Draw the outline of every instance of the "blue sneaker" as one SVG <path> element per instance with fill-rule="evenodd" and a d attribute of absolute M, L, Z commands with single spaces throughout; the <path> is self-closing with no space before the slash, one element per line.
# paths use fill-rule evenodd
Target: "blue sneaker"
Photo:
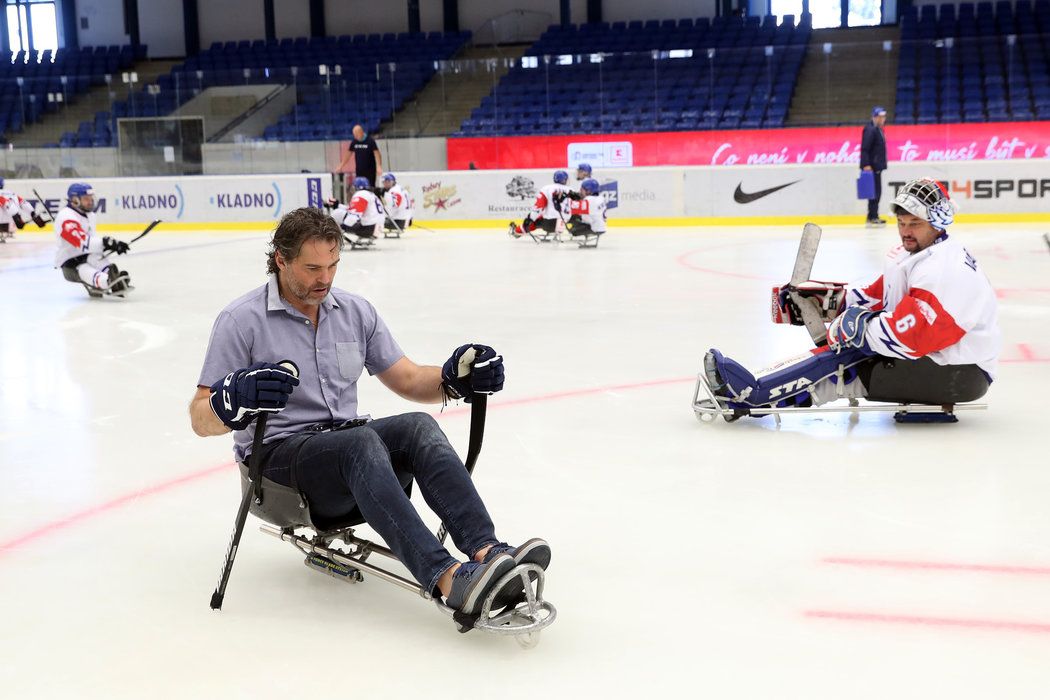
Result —
<path fill-rule="evenodd" d="M 485 562 L 501 554 L 508 554 L 514 559 L 515 565 L 526 564 L 535 564 L 545 571 L 548 567 L 551 559 L 551 550 L 549 544 L 541 538 L 532 538 L 521 545 L 513 548 L 506 543 L 499 543 L 493 546 L 486 555 Z"/>
<path fill-rule="evenodd" d="M 469 615 L 476 615 L 481 612 L 484 601 L 497 581 L 511 571 L 515 565 L 513 557 L 505 554 L 491 558 L 482 563 L 468 562 L 461 564 L 453 576 L 450 594 L 445 601 L 446 605 Z M 509 591 L 502 599 L 512 595 Z M 502 602 L 499 607 L 507 604 Z"/>

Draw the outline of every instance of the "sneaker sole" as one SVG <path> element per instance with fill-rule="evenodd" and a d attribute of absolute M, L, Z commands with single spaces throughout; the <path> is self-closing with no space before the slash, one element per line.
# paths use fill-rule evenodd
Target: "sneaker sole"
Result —
<path fill-rule="evenodd" d="M 525 564 L 535 564 L 545 571 L 549 566 L 551 559 L 551 550 L 547 542 L 539 538 L 535 538 L 527 541 L 516 549 L 518 550 L 513 557 L 516 565 Z"/>

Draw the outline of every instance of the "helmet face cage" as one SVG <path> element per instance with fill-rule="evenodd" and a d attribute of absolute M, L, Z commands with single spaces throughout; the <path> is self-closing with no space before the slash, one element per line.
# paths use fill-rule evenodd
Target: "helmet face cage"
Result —
<path fill-rule="evenodd" d="M 391 186 L 396 184 L 396 178 L 394 174 L 387 172 L 382 177 L 382 181 L 384 185 L 388 184 Z"/>
<path fill-rule="evenodd" d="M 957 207 L 941 183 L 932 178 L 921 178 L 907 183 L 901 188 L 894 200 L 894 204 L 899 206 L 908 212 L 932 224 L 937 228 L 942 229 L 952 224 Z"/>

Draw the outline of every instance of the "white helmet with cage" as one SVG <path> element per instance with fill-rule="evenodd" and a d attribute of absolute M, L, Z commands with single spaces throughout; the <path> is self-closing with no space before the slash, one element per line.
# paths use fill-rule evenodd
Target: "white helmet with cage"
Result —
<path fill-rule="evenodd" d="M 907 182 L 898 192 L 893 204 L 918 217 L 928 222 L 938 229 L 943 230 L 952 224 L 958 208 L 943 185 L 933 178 L 926 177 Z"/>

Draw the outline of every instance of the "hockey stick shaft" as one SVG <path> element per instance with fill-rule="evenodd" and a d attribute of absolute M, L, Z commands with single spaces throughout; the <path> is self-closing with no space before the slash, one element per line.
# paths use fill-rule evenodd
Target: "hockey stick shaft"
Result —
<path fill-rule="evenodd" d="M 472 474 L 482 447 L 487 411 L 487 394 L 474 394 L 472 401 L 467 456 L 465 465 L 468 475 Z M 443 523 L 436 534 L 439 541 L 442 545 L 447 537 L 447 529 Z"/>
<path fill-rule="evenodd" d="M 144 230 L 130 241 L 127 243 L 130 245 L 141 239 L 153 230 L 162 220 L 153 220 Z M 113 251 L 110 251 L 103 254 L 102 258 L 108 257 Z"/>
<path fill-rule="evenodd" d="M 254 493 L 256 484 L 261 477 L 261 463 L 262 441 L 264 436 L 268 413 L 262 412 L 257 419 L 251 453 L 249 459 L 249 484 L 243 495 L 236 516 L 233 533 L 229 543 L 219 581 L 216 588 L 211 597 L 210 606 L 212 610 L 221 610 L 226 588 L 233 566 L 239 544 Z"/>

